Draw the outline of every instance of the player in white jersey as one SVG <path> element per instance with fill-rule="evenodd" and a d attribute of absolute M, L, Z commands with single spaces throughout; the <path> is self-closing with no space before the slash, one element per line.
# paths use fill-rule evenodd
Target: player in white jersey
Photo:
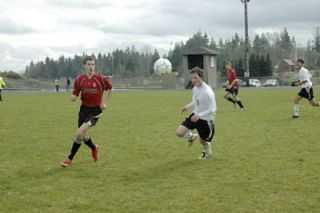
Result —
<path fill-rule="evenodd" d="M 294 102 L 294 109 L 292 118 L 299 118 L 299 114 L 300 108 L 299 101 L 300 103 L 301 99 L 306 98 L 312 106 L 316 106 L 316 107 L 320 106 L 320 103 L 315 100 L 313 93 L 311 78 L 312 77 L 308 70 L 304 67 L 304 63 L 303 59 L 298 59 L 297 62 L 297 66 L 299 69 L 299 80 L 292 82 L 291 86 L 299 86 L 300 84 L 301 89 L 297 96 L 295 97 Z"/>
<path fill-rule="evenodd" d="M 192 102 L 186 105 L 182 108 L 181 113 L 187 112 L 188 109 L 194 108 L 193 113 L 188 116 L 176 130 L 176 135 L 180 137 L 185 137 L 188 141 L 189 148 L 194 142 L 198 136 L 197 134 L 193 134 L 190 130 L 197 129 L 199 136 L 199 140 L 203 147 L 203 151 L 199 159 L 207 159 L 211 157 L 212 153 L 211 142 L 214 135 L 214 119 L 216 110 L 216 106 L 215 95 L 211 87 L 206 84 L 203 80 L 203 73 L 200 68 L 196 67 L 191 70 L 191 81 L 194 86 L 193 91 Z"/>

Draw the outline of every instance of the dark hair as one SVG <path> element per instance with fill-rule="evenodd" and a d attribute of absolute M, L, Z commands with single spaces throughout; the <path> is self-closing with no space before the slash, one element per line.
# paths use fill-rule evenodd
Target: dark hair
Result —
<path fill-rule="evenodd" d="M 297 62 L 299 62 L 303 64 L 304 64 L 304 60 L 302 59 L 298 59 Z"/>
<path fill-rule="evenodd" d="M 203 72 L 200 68 L 196 66 L 197 67 L 195 67 L 191 70 L 190 74 L 195 74 L 195 73 L 201 78 L 203 78 Z"/>
<path fill-rule="evenodd" d="M 83 61 L 83 64 L 86 64 L 87 61 L 94 61 L 94 58 L 91 56 L 86 56 Z"/>

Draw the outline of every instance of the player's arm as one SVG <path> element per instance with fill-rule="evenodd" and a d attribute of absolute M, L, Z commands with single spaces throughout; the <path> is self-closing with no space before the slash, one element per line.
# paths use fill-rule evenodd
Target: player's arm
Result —
<path fill-rule="evenodd" d="M 103 96 L 103 100 L 100 106 L 100 108 L 104 110 L 104 108 L 105 110 L 112 97 L 113 90 L 113 86 L 112 85 L 106 77 L 102 77 L 104 78 L 102 79 L 105 87 L 106 92 L 107 90 L 107 95 L 105 99 Z"/>
<path fill-rule="evenodd" d="M 307 80 L 302 80 L 304 81 L 298 80 L 293 82 L 292 81 L 291 86 L 298 86 L 307 82 L 309 81 Z"/>
<path fill-rule="evenodd" d="M 102 98 L 104 99 L 101 104 L 100 107 L 100 108 L 104 110 L 104 108 L 105 110 L 112 97 L 113 90 L 112 89 L 108 89 L 110 90 L 107 90 L 107 94 L 106 98 Z"/>
<path fill-rule="evenodd" d="M 195 105 L 195 100 L 193 95 L 192 100 L 193 101 L 183 107 L 181 110 L 181 113 L 187 112 L 189 108 L 190 109 L 193 108 Z"/>
<path fill-rule="evenodd" d="M 229 89 L 231 89 L 237 81 L 237 79 L 234 79 L 232 83 L 229 85 Z"/>
<path fill-rule="evenodd" d="M 73 93 L 70 98 L 71 101 L 74 102 L 75 102 L 78 96 L 79 96 L 80 90 L 79 81 L 78 83 L 79 79 L 80 78 L 76 78 L 74 82 L 74 86 Z"/>

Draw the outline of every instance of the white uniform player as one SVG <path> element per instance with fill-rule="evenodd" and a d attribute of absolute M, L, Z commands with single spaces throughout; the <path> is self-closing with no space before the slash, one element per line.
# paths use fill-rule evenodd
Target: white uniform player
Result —
<path fill-rule="evenodd" d="M 313 93 L 311 78 L 312 77 L 308 70 L 304 67 L 303 68 L 304 62 L 301 58 L 297 60 L 297 65 L 299 69 L 299 80 L 290 84 L 293 86 L 299 86 L 300 84 L 301 89 L 297 95 L 294 100 L 294 109 L 292 118 L 299 118 L 300 107 L 299 103 L 303 98 L 307 99 L 312 106 L 319 106 L 320 104 L 315 99 Z"/>
<path fill-rule="evenodd" d="M 212 153 L 211 142 L 214 135 L 214 119 L 216 111 L 216 106 L 215 95 L 211 87 L 206 84 L 202 79 L 203 75 L 202 71 L 197 67 L 191 70 L 191 79 L 193 86 L 194 84 L 192 102 L 183 107 L 181 111 L 185 112 L 189 109 L 194 108 L 193 113 L 188 116 L 176 130 L 176 135 L 180 137 L 184 137 L 188 139 L 188 146 L 190 147 L 198 136 L 190 131 L 197 128 L 199 135 L 199 140 L 203 147 L 203 151 L 199 159 L 207 159 L 211 157 Z"/>

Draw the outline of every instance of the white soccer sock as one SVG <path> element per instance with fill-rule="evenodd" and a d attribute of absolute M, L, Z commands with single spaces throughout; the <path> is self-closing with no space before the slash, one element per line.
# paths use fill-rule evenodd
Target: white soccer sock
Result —
<path fill-rule="evenodd" d="M 207 155 L 211 155 L 212 154 L 211 143 L 209 142 L 208 141 L 206 146 L 203 146 L 204 151 L 206 154 Z"/>
<path fill-rule="evenodd" d="M 293 115 L 295 116 L 299 116 L 299 112 L 300 106 L 299 104 L 294 104 L 294 110 Z"/>
<path fill-rule="evenodd" d="M 189 131 L 191 130 L 187 131 L 183 137 L 189 140 L 189 138 L 190 140 L 193 135 L 191 131 Z"/>

